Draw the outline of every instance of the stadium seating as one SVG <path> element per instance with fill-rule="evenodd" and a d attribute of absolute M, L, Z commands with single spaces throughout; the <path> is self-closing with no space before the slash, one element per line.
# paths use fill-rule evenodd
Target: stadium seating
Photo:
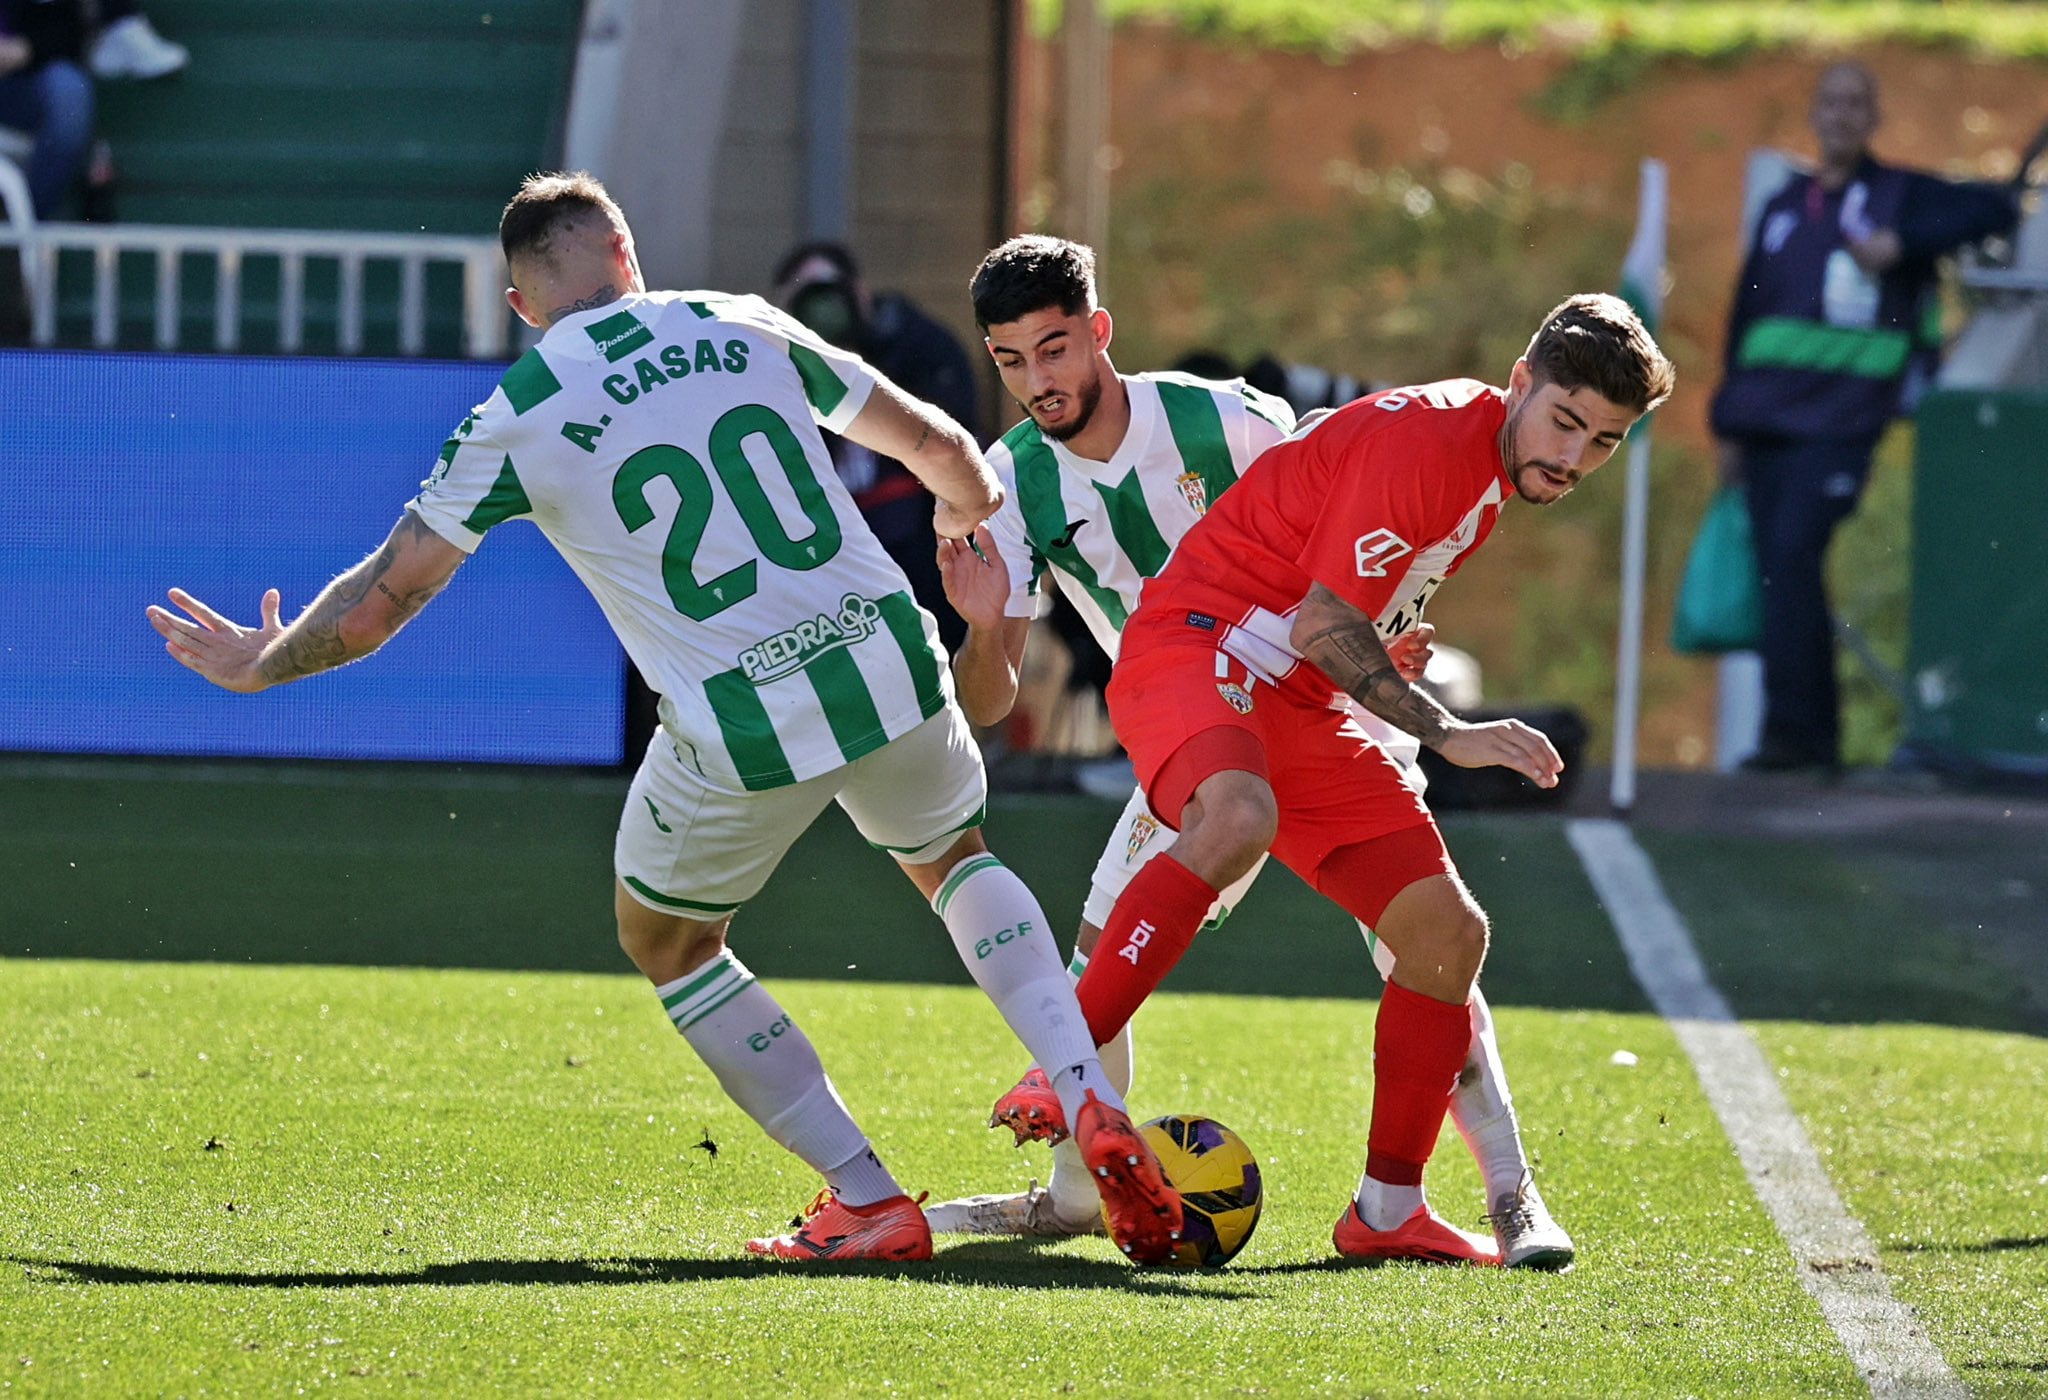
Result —
<path fill-rule="evenodd" d="M 171 80 L 101 86 L 101 130 L 112 142 L 118 167 L 116 209 L 123 224 L 487 235 L 516 180 L 554 157 L 574 58 L 577 7 L 554 0 L 493 0 L 487 5 L 422 4 L 407 0 L 158 0 L 150 11 L 159 28 L 193 50 L 191 66 Z M 284 277 L 280 259 L 251 255 L 240 268 L 243 350 L 276 349 Z M 156 259 L 130 252 L 120 257 L 119 343 L 154 344 Z M 398 263 L 374 260 L 364 268 L 363 352 L 398 353 Z M 462 347 L 461 268 L 441 265 L 426 269 L 426 354 L 457 355 Z M 332 350 L 339 345 L 339 268 L 315 260 L 304 269 L 305 350 Z M 208 349 L 215 312 L 212 260 L 187 255 L 179 279 L 181 343 Z M 93 322 L 91 253 L 66 252 L 59 278 L 59 341 L 85 342 Z"/>

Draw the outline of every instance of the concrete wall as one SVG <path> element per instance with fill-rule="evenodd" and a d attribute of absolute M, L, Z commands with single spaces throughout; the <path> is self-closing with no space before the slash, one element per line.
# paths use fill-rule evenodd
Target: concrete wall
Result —
<path fill-rule="evenodd" d="M 1007 32 L 1016 4 L 1010 0 L 590 0 L 566 137 L 565 164 L 587 166 L 606 180 L 634 223 L 649 284 L 764 292 L 779 255 L 818 228 L 842 228 L 872 287 L 904 291 L 973 343 L 964 283 L 983 251 L 1010 232 L 998 215 L 1009 185 L 1005 159 Z M 812 5 L 845 6 L 854 68 L 847 111 L 851 165 L 844 211 L 812 210 L 806 172 L 814 113 L 804 78 Z"/>

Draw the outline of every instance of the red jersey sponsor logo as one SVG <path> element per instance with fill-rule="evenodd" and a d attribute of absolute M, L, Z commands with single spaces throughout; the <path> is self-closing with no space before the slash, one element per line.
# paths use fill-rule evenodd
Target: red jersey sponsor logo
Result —
<path fill-rule="evenodd" d="M 1355 543 L 1356 568 L 1358 576 L 1365 578 L 1378 578 L 1387 576 L 1389 563 L 1401 557 L 1413 553 L 1413 547 L 1389 529 L 1380 528 L 1358 538 Z"/>

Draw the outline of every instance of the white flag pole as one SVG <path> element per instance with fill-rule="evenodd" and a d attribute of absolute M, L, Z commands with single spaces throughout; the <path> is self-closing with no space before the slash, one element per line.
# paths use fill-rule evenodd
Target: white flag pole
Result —
<path fill-rule="evenodd" d="M 1635 801 L 1649 499 L 1650 435 L 1646 421 L 1630 434 L 1626 484 L 1610 803 L 1615 812 L 1627 813 Z M 1622 291 L 1654 333 L 1661 318 L 1668 198 L 1667 169 L 1661 160 L 1642 161 L 1637 229 L 1623 266 Z"/>

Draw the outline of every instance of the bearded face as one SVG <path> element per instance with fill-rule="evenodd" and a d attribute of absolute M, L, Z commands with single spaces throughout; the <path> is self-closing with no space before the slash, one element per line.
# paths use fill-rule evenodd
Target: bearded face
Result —
<path fill-rule="evenodd" d="M 1518 364 L 1511 388 L 1511 407 L 1500 436 L 1502 463 L 1519 497 L 1535 505 L 1551 504 L 1567 495 L 1581 480 L 1607 461 L 1639 415 L 1608 400 L 1589 387 L 1566 391 L 1554 384 L 1536 383 L 1523 364 Z"/>
<path fill-rule="evenodd" d="M 1103 363 L 1097 352 L 1097 332 L 1093 318 L 1104 313 L 1070 314 L 1049 307 L 1008 322 L 989 326 L 987 342 L 1005 388 L 1049 440 L 1065 441 L 1087 429 L 1103 395 Z"/>

